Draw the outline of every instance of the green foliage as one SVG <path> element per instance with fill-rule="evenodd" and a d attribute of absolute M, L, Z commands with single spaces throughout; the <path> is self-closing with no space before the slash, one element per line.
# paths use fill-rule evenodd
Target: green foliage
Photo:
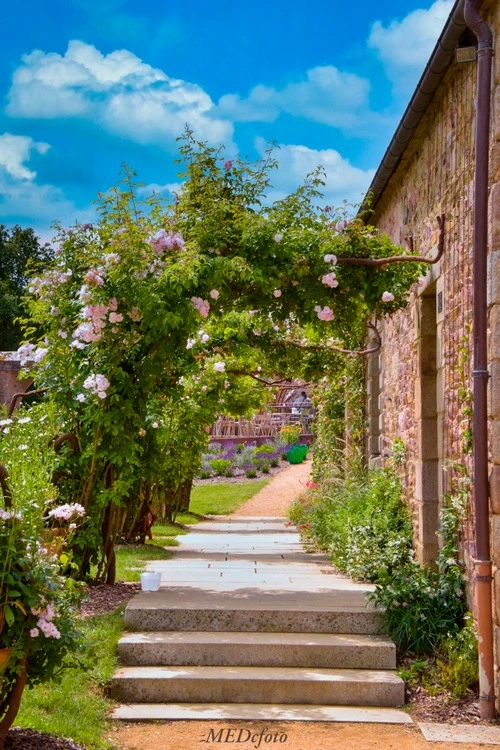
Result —
<path fill-rule="evenodd" d="M 22 340 L 21 328 L 17 320 L 21 313 L 21 299 L 25 289 L 29 275 L 37 268 L 41 268 L 49 262 L 52 252 L 48 245 L 41 246 L 37 237 L 32 229 L 23 229 L 17 225 L 10 229 L 0 223 L 0 351 L 8 351 L 16 349 Z"/>
<path fill-rule="evenodd" d="M 255 455 L 257 456 L 261 454 L 267 454 L 274 453 L 275 449 L 275 447 L 271 444 L 267 443 L 262 445 L 255 448 Z"/>
<path fill-rule="evenodd" d="M 464 619 L 465 623 L 462 629 L 452 636 L 447 636 L 440 642 L 437 654 L 425 657 L 406 658 L 398 671 L 400 676 L 409 685 L 413 687 L 421 686 L 432 696 L 446 691 L 457 699 L 464 697 L 469 691 L 477 689 L 479 677 L 478 666 L 478 650 L 477 637 L 472 615 L 468 613 Z"/>
<path fill-rule="evenodd" d="M 280 435 L 283 440 L 288 444 L 296 444 L 299 442 L 301 433 L 301 426 L 289 424 L 284 426 L 280 430 Z"/>
<path fill-rule="evenodd" d="M 392 577 L 385 574 L 377 581 L 376 589 L 371 598 L 377 605 L 385 609 L 386 630 L 401 651 L 416 654 L 436 652 L 444 638 L 454 638 L 463 626 L 466 609 L 464 589 L 464 570 L 459 560 L 458 541 L 458 532 L 464 513 L 463 498 L 447 495 L 441 513 L 441 533 L 442 543 L 437 562 L 437 570 L 419 566 L 412 562 L 393 572 Z"/>
<path fill-rule="evenodd" d="M 232 461 L 228 459 L 224 459 L 214 459 L 209 461 L 211 468 L 219 475 L 223 475 L 226 471 L 230 469 Z"/>
<path fill-rule="evenodd" d="M 477 633 L 475 629 L 472 615 L 465 615 L 465 626 L 453 637 L 446 637 L 440 645 L 440 656 L 435 663 L 439 674 L 439 683 L 456 698 L 461 698 L 471 689 L 475 688 L 479 680 Z"/>
<path fill-rule="evenodd" d="M 361 580 L 377 581 L 383 573 L 389 577 L 408 561 L 411 547 L 411 526 L 406 509 L 401 499 L 401 487 L 397 476 L 393 469 L 388 468 L 383 470 L 375 470 L 344 480 L 324 484 L 317 490 L 296 501 L 291 511 L 291 518 L 323 549 L 327 551 L 332 562 L 339 570 Z"/>
<path fill-rule="evenodd" d="M 246 477 L 250 479 L 255 478 L 257 475 L 257 469 L 253 468 L 247 468 L 245 472 Z"/>

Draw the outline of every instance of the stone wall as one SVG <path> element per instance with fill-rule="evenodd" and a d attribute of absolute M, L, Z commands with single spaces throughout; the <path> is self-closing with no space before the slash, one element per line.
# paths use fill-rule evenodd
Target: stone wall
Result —
<path fill-rule="evenodd" d="M 1 357 L 8 357 L 10 353 L 0 353 L 0 404 L 9 405 L 15 393 L 26 391 L 32 382 L 32 379 L 19 380 L 19 372 L 21 368 L 19 360 Z"/>
<path fill-rule="evenodd" d="M 464 427 L 464 410 L 458 395 L 460 359 L 471 355 L 472 280 L 471 262 L 474 161 L 474 122 L 475 64 L 452 66 L 375 210 L 374 223 L 402 245 L 411 236 L 416 252 L 430 256 L 435 254 L 439 236 L 436 216 L 445 214 L 445 252 L 440 262 L 430 268 L 424 279 L 414 288 L 410 307 L 383 323 L 383 341 L 380 406 L 382 455 L 390 453 L 392 442 L 396 436 L 404 441 L 407 451 L 406 475 L 404 479 L 413 517 L 417 555 L 420 562 L 432 562 L 437 552 L 437 526 L 439 499 L 449 484 L 450 462 L 462 460 L 461 438 Z"/>
<path fill-rule="evenodd" d="M 436 534 L 440 501 L 452 483 L 454 462 L 463 463 L 472 471 L 471 457 L 463 454 L 464 432 L 469 425 L 464 389 L 472 388 L 472 264 L 476 63 L 452 64 L 376 207 L 373 223 L 402 245 L 412 236 L 415 250 L 432 256 L 438 239 L 436 216 L 442 214 L 446 217 L 445 251 L 443 257 L 414 289 L 409 308 L 382 322 L 383 349 L 380 358 L 378 433 L 373 432 L 382 455 L 390 453 L 392 441 L 397 437 L 403 440 L 407 449 L 407 463 L 404 483 L 413 518 L 416 550 L 419 561 L 432 563 L 438 549 Z M 491 1 L 483 4 L 482 11 L 494 33 L 495 44 L 490 162 L 489 243 L 489 396 L 492 533 L 492 555 L 495 573 L 497 665 L 500 661 L 500 569 L 500 515 L 500 3 Z M 473 497 L 462 544 L 465 562 L 469 565 L 474 546 Z M 377 424 L 370 399 L 370 424 Z M 374 440 L 368 439 L 373 455 Z"/>

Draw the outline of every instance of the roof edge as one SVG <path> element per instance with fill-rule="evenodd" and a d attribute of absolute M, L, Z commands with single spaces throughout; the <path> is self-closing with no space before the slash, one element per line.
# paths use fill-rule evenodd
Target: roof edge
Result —
<path fill-rule="evenodd" d="M 464 18 L 464 8 L 465 0 L 457 0 L 449 15 L 448 19 L 409 103 L 386 151 L 364 198 L 361 205 L 361 211 L 368 206 L 372 209 L 376 206 L 384 191 L 417 127 L 420 123 L 437 89 L 454 58 L 454 50 L 461 35 L 467 27 Z M 478 1 L 478 8 L 482 5 L 482 0 Z"/>

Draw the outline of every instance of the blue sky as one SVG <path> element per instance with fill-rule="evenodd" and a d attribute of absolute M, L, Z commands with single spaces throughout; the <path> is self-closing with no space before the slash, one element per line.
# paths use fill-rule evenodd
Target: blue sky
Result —
<path fill-rule="evenodd" d="M 0 223 L 34 227 L 45 240 L 51 236 L 51 223 L 57 220 L 65 226 L 94 219 L 93 199 L 118 181 L 121 163 L 129 163 L 146 187 L 167 192 L 177 186 L 176 139 L 188 122 L 198 137 L 254 160 L 271 140 L 279 144 L 280 170 L 276 173 L 271 198 L 292 191 L 318 163 L 327 169 L 325 203 L 359 202 L 367 188 L 453 5 L 454 0 L 393 0 L 346 2 L 290 0 L 169 0 L 148 3 L 128 0 L 26 0 L 6 5 L 3 15 L 3 37 L 0 52 Z"/>

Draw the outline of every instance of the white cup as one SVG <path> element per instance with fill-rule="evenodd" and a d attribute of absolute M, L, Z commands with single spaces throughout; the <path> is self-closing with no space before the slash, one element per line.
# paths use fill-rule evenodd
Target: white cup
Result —
<path fill-rule="evenodd" d="M 158 591 L 160 586 L 161 578 L 161 572 L 156 572 L 151 571 L 142 573 L 140 577 L 141 579 L 141 591 Z"/>

